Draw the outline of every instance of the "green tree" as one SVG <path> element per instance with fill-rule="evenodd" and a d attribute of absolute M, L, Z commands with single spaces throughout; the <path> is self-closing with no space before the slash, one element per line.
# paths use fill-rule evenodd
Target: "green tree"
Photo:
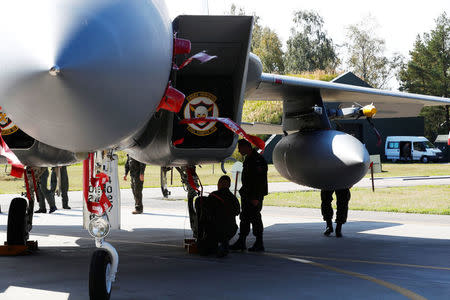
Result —
<path fill-rule="evenodd" d="M 348 42 L 344 44 L 348 54 L 347 64 L 351 71 L 372 86 L 378 88 L 382 88 L 386 87 L 389 81 L 394 75 L 395 71 L 399 64 L 402 56 L 396 55 L 391 59 L 387 58 L 384 54 L 385 50 L 385 42 L 383 39 L 376 37 L 375 30 L 375 20 L 370 17 L 360 23 L 349 26 L 347 30 L 347 36 Z"/>
<path fill-rule="evenodd" d="M 253 13 L 254 21 L 252 34 L 251 51 L 259 57 L 262 63 L 264 72 L 273 73 L 284 73 L 284 66 L 282 46 L 281 41 L 275 31 L 274 31 L 268 27 L 261 26 L 260 21 L 260 17 Z M 230 15 L 246 15 L 244 8 L 239 8 L 233 3 L 230 10 Z"/>
<path fill-rule="evenodd" d="M 398 78 L 400 82 L 400 90 L 415 93 L 446 97 L 450 97 L 450 20 L 445 12 L 436 19 L 436 27 L 429 33 L 425 33 L 417 36 L 413 50 L 410 51 L 410 60 L 403 64 L 398 74 Z M 425 118 L 425 134 L 430 140 L 434 140 L 438 134 L 444 134 L 450 131 L 449 110 L 449 105 L 445 106 L 435 106 L 423 108 L 420 115 Z"/>
<path fill-rule="evenodd" d="M 274 124 L 282 124 L 283 107 L 283 103 L 280 101 L 245 101 L 243 106 L 242 121 L 247 122 L 260 122 Z M 324 71 L 316 71 L 314 72 L 305 72 L 301 74 L 292 75 L 295 77 L 305 78 L 309 79 L 325 81 L 331 81 L 339 75 L 335 73 L 327 73 Z"/>
<path fill-rule="evenodd" d="M 261 60 L 263 67 L 263 72 L 274 73 L 278 73 L 280 74 L 284 72 L 284 66 L 282 46 L 281 42 L 277 34 L 272 30 L 268 27 L 264 27 L 259 33 L 260 34 L 256 36 L 251 40 L 255 41 L 255 45 L 256 47 L 252 49 L 252 52 L 256 54 Z"/>
<path fill-rule="evenodd" d="M 287 42 L 287 49 L 285 57 L 285 68 L 288 73 L 300 73 L 306 71 L 325 70 L 330 71 L 334 71 L 339 64 L 339 60 L 332 39 L 327 37 L 327 35 L 323 28 L 324 22 L 321 16 L 317 13 L 313 11 L 296 11 L 294 15 L 293 21 L 295 25 L 291 30 L 291 35 Z"/>

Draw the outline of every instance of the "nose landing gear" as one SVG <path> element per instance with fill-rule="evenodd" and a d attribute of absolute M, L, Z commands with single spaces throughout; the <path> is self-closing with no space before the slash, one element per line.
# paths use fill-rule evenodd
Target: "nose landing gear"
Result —
<path fill-rule="evenodd" d="M 95 239 L 95 244 L 97 248 L 91 256 L 89 275 L 89 295 L 91 300 L 106 300 L 110 299 L 112 289 L 112 285 L 115 281 L 118 268 L 119 256 L 115 248 L 104 240 L 110 231 L 114 224 L 114 220 L 110 221 L 110 217 L 116 215 L 109 209 L 116 205 L 116 209 L 120 209 L 120 193 L 118 187 L 117 160 L 117 156 L 113 155 L 113 150 L 106 153 L 102 152 L 98 152 L 94 154 L 89 154 L 89 158 L 84 163 L 83 173 L 84 175 L 84 184 L 83 188 L 85 201 L 88 214 L 87 217 L 89 221 L 86 223 L 89 234 Z M 117 185 L 115 189 L 113 183 Z"/>

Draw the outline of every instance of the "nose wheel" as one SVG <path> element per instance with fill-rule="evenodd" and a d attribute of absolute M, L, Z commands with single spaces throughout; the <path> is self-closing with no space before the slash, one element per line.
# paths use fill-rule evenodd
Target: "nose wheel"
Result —
<path fill-rule="evenodd" d="M 107 251 L 103 250 L 96 250 L 91 257 L 91 261 L 89 275 L 89 291 L 90 299 L 106 300 L 110 299 L 113 279 L 110 275 L 112 266 L 111 263 L 111 256 Z"/>

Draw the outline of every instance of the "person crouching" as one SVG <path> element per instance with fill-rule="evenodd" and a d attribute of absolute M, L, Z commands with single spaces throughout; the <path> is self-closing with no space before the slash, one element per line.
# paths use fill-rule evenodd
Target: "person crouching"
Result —
<path fill-rule="evenodd" d="M 223 175 L 218 181 L 218 190 L 214 191 L 206 198 L 203 197 L 197 206 L 197 210 L 200 211 L 200 219 L 199 223 L 201 227 L 201 240 L 199 244 L 200 250 L 200 254 L 207 255 L 215 252 L 219 258 L 228 255 L 229 240 L 234 237 L 237 231 L 236 216 L 238 216 L 240 212 L 240 206 L 238 200 L 230 191 L 231 180 L 229 176 Z"/>

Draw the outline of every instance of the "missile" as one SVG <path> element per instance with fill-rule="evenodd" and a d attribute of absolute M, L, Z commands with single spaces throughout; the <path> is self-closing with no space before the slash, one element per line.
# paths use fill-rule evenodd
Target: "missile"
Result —
<path fill-rule="evenodd" d="M 45 0 L 39 1 L 15 0 L 0 3 L 0 98 L 5 112 L 26 133 L 40 141 L 58 148 L 78 152 L 109 148 L 130 139 L 142 129 L 154 113 L 166 90 L 172 65 L 173 47 L 173 35 L 171 21 L 163 0 Z"/>

